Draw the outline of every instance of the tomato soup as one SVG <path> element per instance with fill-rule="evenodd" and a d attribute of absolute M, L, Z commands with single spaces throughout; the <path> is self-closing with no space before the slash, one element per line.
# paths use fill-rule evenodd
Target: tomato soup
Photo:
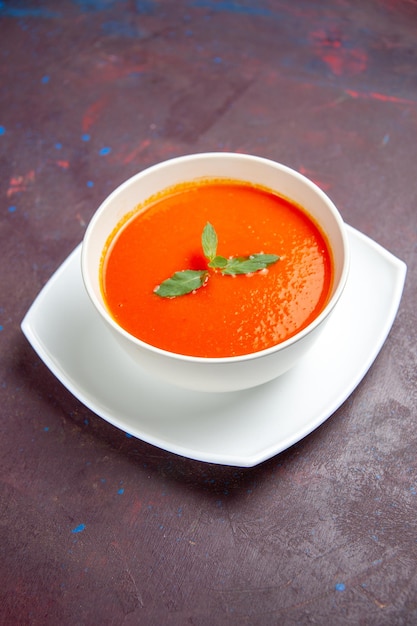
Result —
<path fill-rule="evenodd" d="M 103 254 L 101 273 L 101 284 L 107 306 L 114 320 L 129 333 L 158 348 L 185 355 L 205 357 L 228 357 L 247 354 L 268 348 L 286 340 L 304 328 L 320 314 L 329 299 L 332 280 L 332 258 L 325 236 L 303 210 L 270 190 L 236 181 L 222 180 L 208 180 L 174 187 L 128 215 L 110 237 Z M 218 237 L 218 254 L 227 258 L 261 253 L 279 255 L 279 260 L 265 269 L 249 274 L 229 276 L 209 268 L 201 246 L 201 234 L 208 221 L 213 225 Z M 154 289 L 177 271 L 190 270 L 208 270 L 208 278 L 203 287 L 188 294 L 172 298 L 159 297 Z"/>

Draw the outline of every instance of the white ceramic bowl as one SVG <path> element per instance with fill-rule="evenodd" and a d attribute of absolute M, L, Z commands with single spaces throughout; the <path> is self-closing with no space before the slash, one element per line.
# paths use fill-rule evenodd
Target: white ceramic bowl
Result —
<path fill-rule="evenodd" d="M 292 367 L 309 349 L 320 333 L 342 294 L 348 274 L 349 256 L 347 237 L 343 221 L 336 207 L 322 190 L 301 174 L 283 165 L 270 160 L 250 155 L 229 153 L 203 153 L 175 158 L 153 166 L 137 174 L 122 184 L 110 194 L 97 210 L 87 228 L 82 247 L 82 272 L 86 290 L 100 316 L 116 338 L 133 359 L 150 373 L 176 385 L 194 390 L 215 392 L 232 391 L 253 387 L 276 378 Z M 254 183 L 271 189 L 300 205 L 319 225 L 326 236 L 333 255 L 334 273 L 332 292 L 327 305 L 321 313 L 310 325 L 288 340 L 265 350 L 241 356 L 218 358 L 193 357 L 169 352 L 150 345 L 132 336 L 117 324 L 109 313 L 102 296 L 100 285 L 99 271 L 102 254 L 108 238 L 123 217 L 154 194 L 179 183 L 202 178 L 222 177 Z"/>

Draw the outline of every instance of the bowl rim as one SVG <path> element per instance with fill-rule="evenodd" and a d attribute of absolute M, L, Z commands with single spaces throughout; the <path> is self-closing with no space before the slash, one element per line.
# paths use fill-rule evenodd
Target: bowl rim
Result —
<path fill-rule="evenodd" d="M 116 333 L 121 335 L 127 340 L 138 347 L 173 360 L 192 363 L 217 364 L 227 364 L 251 361 L 283 351 L 302 340 L 305 336 L 311 333 L 327 319 L 339 300 L 345 288 L 349 271 L 350 261 L 350 251 L 345 223 L 338 209 L 326 193 L 315 183 L 306 176 L 291 167 L 274 160 L 267 158 L 245 153 L 225 152 L 200 152 L 170 158 L 147 167 L 128 178 L 114 189 L 101 203 L 93 215 L 87 226 L 82 243 L 81 258 L 81 272 L 86 291 L 95 308 L 107 324 L 111 326 Z M 256 162 L 271 166 L 292 176 L 311 188 L 325 203 L 330 209 L 337 224 L 343 247 L 343 256 L 342 269 L 338 283 L 332 295 L 318 316 L 304 328 L 286 340 L 264 349 L 246 354 L 223 357 L 207 357 L 182 354 L 159 348 L 136 337 L 127 331 L 115 321 L 103 302 L 97 298 L 91 283 L 89 273 L 87 269 L 88 246 L 94 232 L 94 226 L 113 199 L 130 186 L 154 171 L 168 167 L 176 163 L 207 159 L 219 159 L 219 157 L 251 162 Z"/>

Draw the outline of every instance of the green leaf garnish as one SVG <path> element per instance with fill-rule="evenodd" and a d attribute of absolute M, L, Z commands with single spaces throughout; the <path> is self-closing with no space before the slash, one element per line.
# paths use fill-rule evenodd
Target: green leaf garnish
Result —
<path fill-rule="evenodd" d="M 269 265 L 273 264 L 279 260 L 279 256 L 275 255 L 268 255 L 258 254 L 256 255 L 252 255 L 245 257 L 233 257 L 227 260 L 227 263 L 221 270 L 223 274 L 227 275 L 250 274 L 265 269 Z M 263 258 L 268 256 L 268 259 Z"/>
<path fill-rule="evenodd" d="M 217 251 L 218 239 L 217 234 L 213 226 L 208 222 L 207 223 L 203 230 L 201 239 L 202 243 L 203 252 L 206 257 L 210 262 L 216 257 Z"/>
<path fill-rule="evenodd" d="M 176 272 L 169 278 L 156 287 L 154 291 L 160 297 L 172 298 L 190 293 L 203 285 L 208 274 L 206 270 L 185 270 Z"/>
<path fill-rule="evenodd" d="M 224 267 L 228 264 L 228 259 L 222 256 L 215 256 L 210 262 L 209 260 L 208 266 L 213 268 L 216 269 L 220 269 Z"/>
<path fill-rule="evenodd" d="M 227 258 L 217 254 L 218 237 L 214 228 L 208 221 L 203 230 L 201 239 L 203 251 L 208 263 L 208 267 L 218 271 L 222 274 L 231 276 L 249 274 L 262 270 L 275 263 L 281 258 L 277 255 L 260 253 L 246 256 L 233 257 Z M 205 285 L 209 277 L 209 270 L 184 270 L 176 272 L 169 278 L 165 280 L 155 288 L 154 292 L 161 297 L 172 298 L 190 293 Z"/>

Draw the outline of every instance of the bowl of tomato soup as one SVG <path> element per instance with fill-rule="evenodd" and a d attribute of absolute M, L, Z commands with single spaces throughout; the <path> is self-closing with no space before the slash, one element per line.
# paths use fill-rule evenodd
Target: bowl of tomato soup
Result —
<path fill-rule="evenodd" d="M 346 283 L 349 264 L 348 242 L 342 217 L 329 197 L 313 182 L 285 165 L 258 156 L 230 153 L 204 153 L 174 158 L 145 169 L 122 184 L 105 199 L 88 225 L 82 245 L 82 274 L 86 290 L 99 315 L 115 338 L 138 365 L 166 382 L 193 390 L 217 392 L 242 390 L 271 381 L 292 368 L 313 344 L 337 305 Z"/>

